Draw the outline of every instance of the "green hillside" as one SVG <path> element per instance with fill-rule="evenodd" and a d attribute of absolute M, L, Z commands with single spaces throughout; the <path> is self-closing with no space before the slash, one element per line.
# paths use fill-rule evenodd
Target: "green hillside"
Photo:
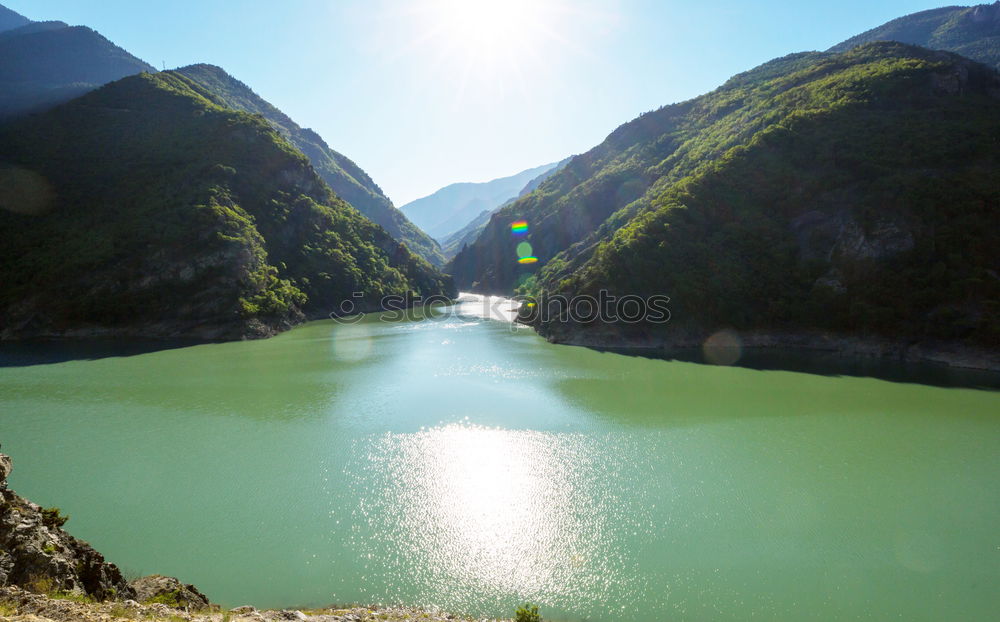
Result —
<path fill-rule="evenodd" d="M 574 254 L 582 253 L 629 220 L 630 216 L 649 208 L 650 198 L 704 163 L 749 139 L 766 119 L 778 114 L 759 104 L 770 94 L 761 84 L 770 77 L 792 72 L 826 56 L 820 53 L 804 53 L 781 58 L 737 76 L 713 93 L 648 113 L 616 129 L 602 144 L 575 158 L 532 193 L 496 213 L 476 242 L 460 252 L 447 267 L 461 287 L 499 293 L 510 292 L 536 270 L 510 261 L 516 242 L 510 235 L 509 223 L 527 218 L 531 224 L 531 241 L 536 255 L 544 262 L 575 245 Z"/>
<path fill-rule="evenodd" d="M 1000 148 L 1000 78 L 995 71 L 957 56 L 890 43 L 861 46 L 843 55 L 819 57 L 780 75 L 752 74 L 716 94 L 715 101 L 740 101 L 746 111 L 695 140 L 694 151 L 715 152 L 719 133 L 749 132 L 744 140 L 648 197 L 650 207 L 585 252 L 566 252 L 549 261 L 533 286 L 537 293 L 572 295 L 606 290 L 615 294 L 669 294 L 673 319 L 669 328 L 619 324 L 621 334 L 646 334 L 651 331 L 704 335 L 725 326 L 743 330 L 812 331 L 891 336 L 917 340 L 958 340 L 995 347 L 1000 344 Z M 556 339 L 564 339 L 585 327 L 551 321 L 540 328 Z"/>
<path fill-rule="evenodd" d="M 169 72 L 129 77 L 47 112 L 0 129 L 0 284 L 0 322 L 4 336 L 119 334 L 229 338 L 269 335 L 306 317 L 325 317 L 356 292 L 364 292 L 363 306 L 374 307 L 385 294 L 452 293 L 447 279 L 337 197 L 317 175 L 307 160 L 260 117 L 224 108 L 199 85 L 179 74 Z"/>
<path fill-rule="evenodd" d="M 816 329 L 996 343 L 1000 340 L 1000 233 L 995 225 L 1000 211 L 1000 79 L 994 70 L 954 55 L 892 43 L 877 43 L 839 55 L 811 53 L 782 58 L 736 77 L 710 95 L 652 112 L 616 130 L 604 144 L 575 160 L 539 188 L 495 217 L 478 241 L 455 259 L 454 270 L 460 286 L 507 292 L 518 286 L 537 294 L 592 294 L 603 288 L 619 294 L 671 295 L 673 323 L 696 332 L 730 325 L 737 328 Z M 519 265 L 509 222 L 524 218 L 532 225 L 529 238 L 542 269 Z M 584 327 L 553 322 L 540 328 L 555 339 L 564 339 Z M 651 327 L 618 327 L 641 332 Z"/>
<path fill-rule="evenodd" d="M 921 12 L 899 18 L 861 34 L 831 48 L 831 52 L 844 52 L 858 45 L 876 41 L 897 41 L 929 48 L 950 51 L 1000 69 L 1000 1 L 990 4 L 967 7 L 950 6 Z"/>
<path fill-rule="evenodd" d="M 199 64 L 175 70 L 211 91 L 223 105 L 233 109 L 262 115 L 290 142 L 307 156 L 317 172 L 338 195 L 410 248 L 414 252 L 438 267 L 444 264 L 444 258 L 437 243 L 407 219 L 403 212 L 395 208 L 375 182 L 354 162 L 329 147 L 320 136 L 311 130 L 302 128 L 281 111 L 263 99 L 246 85 L 226 73 L 223 69 L 211 65 Z"/>

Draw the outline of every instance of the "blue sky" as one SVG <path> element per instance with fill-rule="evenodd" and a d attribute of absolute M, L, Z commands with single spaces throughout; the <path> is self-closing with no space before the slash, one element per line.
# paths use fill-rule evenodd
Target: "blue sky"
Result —
<path fill-rule="evenodd" d="M 485 181 L 588 150 L 621 124 L 646 111 L 709 91 L 732 75 L 791 52 L 824 48 L 898 16 L 944 5 L 914 0 L 802 2 L 723 0 L 692 2 L 677 0 L 239 0 L 0 0 L 4 5 L 35 20 L 53 19 L 90 26 L 149 63 L 170 68 L 200 62 L 218 64 L 363 167 L 399 206 L 456 181 Z"/>

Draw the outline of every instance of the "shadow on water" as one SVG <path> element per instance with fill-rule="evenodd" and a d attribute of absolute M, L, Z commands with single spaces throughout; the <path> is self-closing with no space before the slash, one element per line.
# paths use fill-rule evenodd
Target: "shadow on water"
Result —
<path fill-rule="evenodd" d="M 1000 390 L 1000 372 L 960 368 L 929 362 L 910 362 L 885 358 L 850 356 L 832 352 L 777 349 L 773 348 L 744 348 L 737 362 L 731 366 L 761 371 L 786 371 L 833 377 L 848 377 L 871 378 L 897 383 L 918 384 L 944 388 L 963 388 L 995 391 Z M 591 348 L 593 350 L 655 360 L 662 360 L 711 365 L 716 365 L 708 360 L 702 350 L 695 348 L 665 352 L 640 348 Z"/>
<path fill-rule="evenodd" d="M 127 357 L 206 344 L 215 342 L 202 340 L 186 339 L 162 340 L 122 339 L 108 338 L 93 340 L 35 340 L 0 343 L 0 368 L 23 367 L 78 361 L 96 360 L 117 357 Z"/>

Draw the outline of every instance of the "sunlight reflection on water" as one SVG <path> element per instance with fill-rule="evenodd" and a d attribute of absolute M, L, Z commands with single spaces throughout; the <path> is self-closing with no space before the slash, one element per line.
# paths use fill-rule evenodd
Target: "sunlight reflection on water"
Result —
<path fill-rule="evenodd" d="M 462 292 L 459 297 L 456 309 L 459 316 L 470 317 L 513 323 L 517 317 L 518 303 L 512 299 L 495 296 L 486 296 Z"/>
<path fill-rule="evenodd" d="M 421 586 L 425 605 L 469 607 L 471 601 L 484 611 L 516 599 L 544 597 L 549 603 L 570 605 L 582 598 L 599 602 L 613 583 L 617 597 L 629 592 L 620 582 L 635 579 L 620 551 L 613 550 L 614 532 L 636 518 L 625 516 L 612 497 L 596 498 L 594 491 L 605 490 L 606 465 L 599 464 L 594 440 L 581 435 L 492 428 L 463 424 L 452 424 L 408 434 L 386 434 L 369 446 L 365 479 L 381 485 L 370 490 L 363 504 L 370 531 L 380 543 L 377 549 L 399 552 L 398 576 Z"/>

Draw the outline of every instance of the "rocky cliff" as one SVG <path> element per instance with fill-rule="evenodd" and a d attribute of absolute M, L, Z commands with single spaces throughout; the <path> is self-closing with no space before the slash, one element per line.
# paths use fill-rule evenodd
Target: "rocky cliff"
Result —
<path fill-rule="evenodd" d="M 66 520 L 55 510 L 45 509 L 21 497 L 7 487 L 6 480 L 12 469 L 12 462 L 9 456 L 0 454 L 0 586 L 18 586 L 42 592 L 75 594 L 102 600 L 112 598 L 132 598 L 136 592 L 128 584 L 117 567 L 86 543 L 72 536 L 60 527 Z"/>

